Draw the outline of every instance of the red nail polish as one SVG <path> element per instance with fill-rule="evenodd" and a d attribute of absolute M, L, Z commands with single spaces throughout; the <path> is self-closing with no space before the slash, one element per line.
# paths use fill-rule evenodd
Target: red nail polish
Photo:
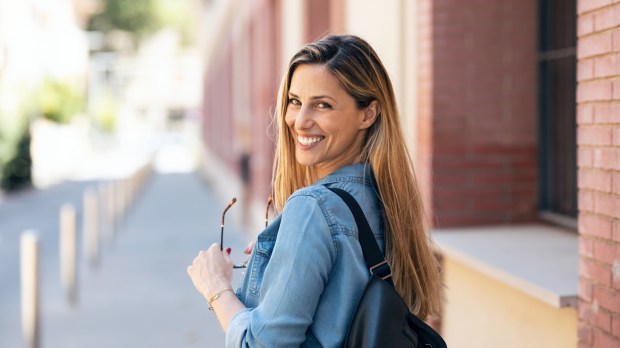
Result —
<path fill-rule="evenodd" d="M 231 248 L 230 247 L 226 249 L 227 253 L 230 254 L 231 252 Z"/>

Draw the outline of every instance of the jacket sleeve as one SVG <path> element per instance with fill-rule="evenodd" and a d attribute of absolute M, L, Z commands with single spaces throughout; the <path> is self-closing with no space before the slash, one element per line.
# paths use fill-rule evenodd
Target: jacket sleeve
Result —
<path fill-rule="evenodd" d="M 270 260 L 265 270 L 260 291 L 260 300 L 257 307 L 242 310 L 231 319 L 226 337 L 226 347 L 293 347 L 301 345 L 306 339 L 306 333 L 313 320 L 315 311 L 329 274 L 337 256 L 327 219 L 321 209 L 321 202 L 313 196 L 297 194 L 289 199 L 283 212 L 280 228 Z"/>

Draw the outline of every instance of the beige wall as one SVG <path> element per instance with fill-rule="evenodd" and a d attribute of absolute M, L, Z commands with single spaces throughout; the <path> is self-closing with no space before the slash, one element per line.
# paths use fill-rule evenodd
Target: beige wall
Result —
<path fill-rule="evenodd" d="M 345 20 L 347 33 L 358 35 L 366 40 L 373 46 L 380 56 L 390 75 L 394 87 L 403 121 L 408 148 L 414 153 L 417 133 L 415 112 L 416 108 L 416 88 L 415 84 L 416 62 L 416 34 L 415 3 L 407 0 L 392 0 L 379 2 L 372 0 L 345 1 Z M 282 61 L 285 66 L 292 55 L 304 44 L 303 34 L 307 14 L 303 14 L 304 8 L 303 0 L 288 0 L 282 2 Z"/>
<path fill-rule="evenodd" d="M 444 266 L 447 291 L 447 301 L 444 311 L 442 334 L 450 348 L 494 348 L 498 347 L 507 348 L 539 347 L 550 348 L 566 348 L 577 347 L 577 316 L 575 308 L 554 308 L 519 291 L 460 264 L 446 257 Z"/>
<path fill-rule="evenodd" d="M 390 76 L 394 87 L 409 149 L 414 154 L 416 138 L 415 98 L 416 94 L 415 83 L 415 73 L 416 59 L 415 39 L 416 33 L 415 2 L 404 0 L 377 1 L 373 0 L 346 1 L 346 28 L 347 32 L 361 37 L 368 41 L 378 53 Z"/>
<path fill-rule="evenodd" d="M 283 69 L 287 66 L 290 59 L 305 43 L 303 41 L 303 30 L 305 23 L 305 17 L 303 14 L 303 0 L 284 0 L 281 5 L 282 7 L 281 21 L 282 25 L 281 40 L 281 49 Z"/>

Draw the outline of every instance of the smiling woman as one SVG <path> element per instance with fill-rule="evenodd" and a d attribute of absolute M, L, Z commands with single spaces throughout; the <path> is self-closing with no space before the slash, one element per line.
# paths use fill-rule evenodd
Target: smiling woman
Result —
<path fill-rule="evenodd" d="M 391 267 L 395 288 L 412 312 L 423 319 L 438 312 L 442 296 L 443 285 L 427 234 L 421 200 L 411 162 L 403 138 L 393 90 L 387 72 L 373 49 L 363 40 L 353 35 L 326 37 L 305 46 L 291 60 L 281 83 L 275 122 L 278 128 L 273 184 L 274 206 L 280 214 L 258 237 L 254 245 L 241 288 L 233 293 L 231 285 L 232 261 L 218 243 L 198 255 L 188 270 L 195 287 L 207 300 L 227 334 L 227 347 L 343 347 L 352 319 L 370 276 L 360 244 L 356 221 L 346 205 L 331 189 L 345 190 L 359 204 L 380 249 Z"/>
<path fill-rule="evenodd" d="M 373 101 L 368 107 L 359 110 L 353 97 L 340 87 L 339 83 L 329 70 L 323 65 L 303 65 L 297 68 L 293 75 L 289 92 L 285 121 L 293 136 L 297 140 L 295 154 L 297 162 L 303 166 L 314 167 L 317 172 L 318 177 L 323 177 L 337 169 L 346 165 L 360 162 L 361 156 L 362 143 L 369 127 L 373 124 L 377 116 L 377 102 Z"/>

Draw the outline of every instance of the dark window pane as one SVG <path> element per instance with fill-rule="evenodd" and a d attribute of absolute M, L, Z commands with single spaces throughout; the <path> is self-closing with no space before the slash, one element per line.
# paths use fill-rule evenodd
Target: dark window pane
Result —
<path fill-rule="evenodd" d="M 540 62 L 539 66 L 540 82 L 540 209 L 567 216 L 577 217 L 576 121 L 575 117 L 576 111 L 576 59 L 575 55 L 576 37 L 576 0 L 540 0 Z"/>

